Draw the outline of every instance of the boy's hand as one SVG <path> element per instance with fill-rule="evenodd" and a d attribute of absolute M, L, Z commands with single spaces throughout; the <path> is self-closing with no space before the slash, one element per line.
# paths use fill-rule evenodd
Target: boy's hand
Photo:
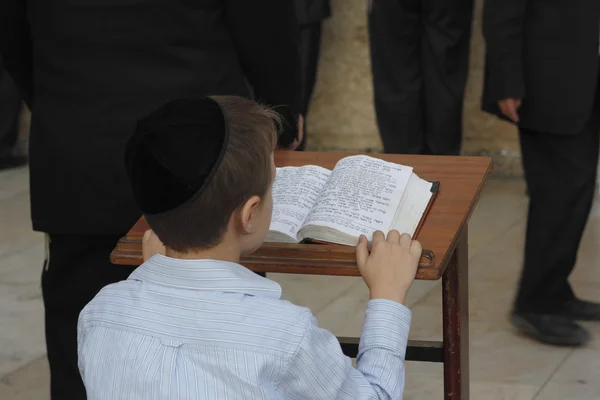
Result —
<path fill-rule="evenodd" d="M 151 230 L 147 230 L 144 234 L 142 241 L 142 251 L 144 263 L 151 257 L 156 254 L 160 254 L 164 255 L 166 251 L 165 247 L 156 234 Z"/>
<path fill-rule="evenodd" d="M 420 243 L 411 239 L 410 235 L 406 234 L 401 235 L 396 229 L 388 232 L 387 241 L 382 231 L 374 232 L 371 252 L 369 253 L 367 238 L 361 234 L 357 248 L 357 262 L 359 270 L 370 291 L 371 299 L 389 299 L 403 304 L 407 293 L 415 278 L 420 258 L 422 254 L 422 248 Z"/>

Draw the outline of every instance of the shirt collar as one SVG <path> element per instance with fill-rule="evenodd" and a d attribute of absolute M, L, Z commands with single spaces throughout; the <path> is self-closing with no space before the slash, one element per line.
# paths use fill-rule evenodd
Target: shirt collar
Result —
<path fill-rule="evenodd" d="M 238 293 L 260 297 L 281 298 L 281 288 L 278 283 L 262 277 L 239 264 L 216 260 L 188 260 L 176 259 L 156 254 L 140 266 L 131 274 L 130 279 L 162 285 L 180 289 L 206 291 Z"/>

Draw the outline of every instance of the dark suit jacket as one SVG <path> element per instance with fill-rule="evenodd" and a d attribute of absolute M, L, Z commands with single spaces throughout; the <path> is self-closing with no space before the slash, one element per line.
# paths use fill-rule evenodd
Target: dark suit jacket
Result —
<path fill-rule="evenodd" d="M 295 9 L 299 25 L 306 25 L 321 22 L 326 19 L 331 15 L 330 0 L 294 0 Z"/>
<path fill-rule="evenodd" d="M 589 117 L 596 91 L 599 67 L 600 1 L 592 0 L 486 0 L 484 4 L 483 29 L 486 45 L 486 62 L 482 106 L 484 110 L 498 114 L 497 101 L 506 98 L 522 98 L 523 102 L 519 112 L 520 126 L 544 132 L 559 134 L 573 134 L 581 130 Z"/>
<path fill-rule="evenodd" d="M 169 100 L 188 96 L 226 94 L 250 96 L 249 82 L 257 99 L 280 108 L 288 122 L 286 143 L 296 137 L 295 119 L 301 103 L 301 76 L 295 13 L 292 2 L 276 0 L 3 0 L 0 10 L 1 25 L 0 50 L 9 71 L 25 95 L 32 112 L 30 144 L 32 215 L 34 229 L 59 234 L 119 235 L 125 233 L 140 215 L 132 197 L 124 166 L 124 149 L 138 119 Z"/>

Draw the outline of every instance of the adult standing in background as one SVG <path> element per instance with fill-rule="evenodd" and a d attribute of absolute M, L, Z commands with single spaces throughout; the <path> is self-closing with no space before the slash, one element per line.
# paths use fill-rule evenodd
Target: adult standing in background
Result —
<path fill-rule="evenodd" d="M 0 6 L 0 51 L 10 72 L 32 110 L 30 149 L 32 218 L 34 230 L 47 233 L 49 250 L 42 275 L 42 289 L 45 308 L 46 337 L 51 376 L 51 399 L 85 399 L 86 393 L 78 372 L 76 328 L 79 312 L 104 285 L 127 278 L 132 269 L 110 264 L 109 255 L 119 238 L 124 235 L 141 215 L 132 197 L 123 162 L 126 142 L 135 129 L 136 121 L 169 100 L 199 95 L 237 95 L 251 97 L 275 107 L 284 116 L 284 127 L 279 143 L 281 147 L 296 147 L 300 139 L 297 125 L 302 96 L 298 35 L 294 8 L 292 2 L 277 0 L 190 0 L 158 2 L 149 0 L 4 0 Z M 157 196 L 168 196 L 167 188 L 157 188 Z"/>
<path fill-rule="evenodd" d="M 473 9 L 473 0 L 369 0 L 368 21 L 374 90 L 374 98 L 377 121 L 385 153 L 460 155 L 462 136 L 462 118 L 463 100 L 468 71 L 468 65 Z"/>
<path fill-rule="evenodd" d="M 0 60 L 0 170 L 10 169 L 26 165 L 28 157 L 15 154 L 15 148 L 18 140 L 20 112 L 22 105 L 22 101 L 14 82 L 3 67 L 1 57 Z"/>
<path fill-rule="evenodd" d="M 294 0 L 300 33 L 299 34 L 301 63 L 303 86 L 303 98 L 300 113 L 305 116 L 304 123 L 304 132 L 303 139 L 297 150 L 304 150 L 306 141 L 306 118 L 316 80 L 317 74 L 320 51 L 323 21 L 331 16 L 331 11 L 330 0 Z"/>
<path fill-rule="evenodd" d="M 511 317 L 513 326 L 543 342 L 559 345 L 581 345 L 589 341 L 589 332 L 575 321 L 582 320 L 600 320 L 600 304 L 577 299 L 568 279 L 576 263 L 578 248 L 591 208 L 595 189 L 600 141 L 600 88 L 599 72 L 600 2 L 584 0 L 561 2 L 550 0 L 485 0 L 483 26 L 486 45 L 486 62 L 482 107 L 518 125 L 524 173 L 529 193 L 529 204 L 523 270 Z"/>

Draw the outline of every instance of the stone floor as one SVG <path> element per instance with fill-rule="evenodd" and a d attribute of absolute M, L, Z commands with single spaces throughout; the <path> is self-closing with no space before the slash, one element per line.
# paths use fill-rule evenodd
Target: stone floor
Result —
<path fill-rule="evenodd" d="M 470 224 L 470 242 L 471 382 L 472 400 L 527 400 L 600 399 L 600 325 L 588 325 L 596 337 L 588 348 L 573 350 L 540 345 L 514 333 L 505 318 L 512 298 L 521 260 L 526 202 L 523 183 L 518 180 L 493 180 L 488 184 Z M 0 400 L 48 400 L 48 372 L 44 352 L 43 317 L 39 280 L 43 251 L 42 235 L 30 231 L 27 179 L 27 171 L 23 169 L 0 174 Z M 272 277 L 280 282 L 288 299 L 310 307 L 316 314 L 321 324 L 339 335 L 358 335 L 368 294 L 365 285 L 358 278 L 338 278 L 278 275 Z M 441 302 L 439 282 L 417 282 L 410 295 L 410 305 L 413 311 L 412 337 L 422 339 L 439 339 L 441 335 Z M 572 280 L 580 295 L 600 300 L 600 276 L 598 244 L 600 237 L 600 205 L 596 207 L 584 239 L 578 267 Z M 408 363 L 406 399 L 442 399 L 442 368 L 435 364 Z"/>

